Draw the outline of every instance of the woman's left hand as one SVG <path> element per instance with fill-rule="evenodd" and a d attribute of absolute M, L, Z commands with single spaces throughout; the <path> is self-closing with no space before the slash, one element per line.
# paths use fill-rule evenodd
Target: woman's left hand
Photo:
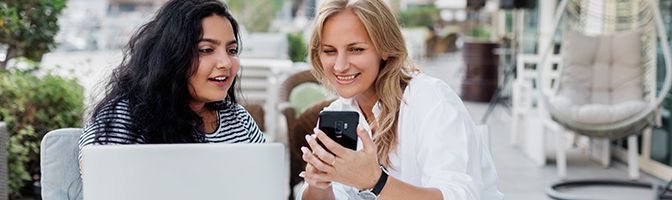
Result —
<path fill-rule="evenodd" d="M 319 129 L 314 129 L 315 134 L 310 136 L 306 137 L 308 143 L 313 152 L 304 153 L 304 160 L 320 171 L 324 172 L 327 178 L 334 181 L 360 189 L 366 189 L 373 188 L 382 172 L 379 166 L 377 158 L 377 150 L 376 146 L 366 130 L 358 126 L 357 133 L 363 144 L 363 148 L 359 151 L 355 151 L 346 148 L 335 142 Z M 330 153 L 317 143 L 316 138 L 322 142 L 327 149 L 334 154 Z"/>

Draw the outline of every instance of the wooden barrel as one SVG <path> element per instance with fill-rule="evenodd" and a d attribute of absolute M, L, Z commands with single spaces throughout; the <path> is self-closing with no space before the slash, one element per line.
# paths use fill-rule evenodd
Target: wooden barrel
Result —
<path fill-rule="evenodd" d="M 498 86 L 498 68 L 499 58 L 495 51 L 498 46 L 498 43 L 476 42 L 466 42 L 464 44 L 462 56 L 466 67 L 466 74 L 461 86 L 461 98 L 466 101 L 489 102 Z"/>

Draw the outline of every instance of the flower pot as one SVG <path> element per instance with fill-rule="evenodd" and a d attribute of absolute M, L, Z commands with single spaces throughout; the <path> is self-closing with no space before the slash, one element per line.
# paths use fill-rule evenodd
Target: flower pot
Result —
<path fill-rule="evenodd" d="M 498 47 L 498 43 L 480 42 L 465 42 L 464 45 L 462 54 L 464 62 L 466 66 L 466 74 L 461 86 L 461 98 L 466 101 L 489 102 L 498 86 L 498 68 L 499 58 L 495 51 Z"/>

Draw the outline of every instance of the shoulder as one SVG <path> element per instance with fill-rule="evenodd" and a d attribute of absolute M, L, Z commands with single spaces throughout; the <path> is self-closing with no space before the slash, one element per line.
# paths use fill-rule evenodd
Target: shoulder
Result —
<path fill-rule="evenodd" d="M 112 101 L 108 102 L 99 109 L 84 126 L 82 135 L 80 137 L 80 146 L 83 146 L 95 143 L 108 144 L 121 144 L 144 143 L 142 136 L 138 135 L 136 128 L 133 123 L 129 107 L 129 104 L 127 100 L 121 100 L 117 101 Z"/>
<path fill-rule="evenodd" d="M 413 77 L 404 91 L 404 100 L 407 103 L 413 102 L 422 103 L 441 102 L 439 100 L 446 100 L 452 102 L 461 102 L 460 98 L 454 90 L 443 81 L 434 77 L 427 75 L 423 73 L 417 73 L 412 76 Z"/>
<path fill-rule="evenodd" d="M 115 100 L 106 102 L 92 117 L 90 121 L 95 123 L 96 121 L 105 120 L 117 121 L 118 120 L 127 121 L 131 121 L 131 115 L 130 106 L 128 100 L 123 99 L 121 100 Z"/>
<path fill-rule="evenodd" d="M 241 105 L 237 103 L 232 103 L 223 108 L 218 110 L 220 114 L 220 120 L 222 120 L 232 122 L 236 121 L 247 125 L 251 122 L 254 122 L 252 115 L 248 111 L 246 108 Z"/>
<path fill-rule="evenodd" d="M 237 118 L 246 119 L 251 118 L 251 115 L 249 111 L 243 106 L 239 104 L 232 104 L 231 106 L 228 110 L 228 112 L 234 113 Z"/>
<path fill-rule="evenodd" d="M 225 108 L 218 110 L 220 118 L 220 126 L 217 133 L 211 139 L 212 142 L 221 142 L 236 143 L 246 141 L 252 143 L 264 143 L 266 140 L 251 114 L 242 105 L 235 103 L 237 104 L 231 104 Z"/>

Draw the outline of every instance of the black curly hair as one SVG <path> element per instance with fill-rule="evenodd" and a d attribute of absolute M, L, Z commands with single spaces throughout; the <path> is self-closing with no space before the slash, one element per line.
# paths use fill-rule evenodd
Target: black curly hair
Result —
<path fill-rule="evenodd" d="M 132 122 L 129 128 L 141 136 L 146 143 L 186 143 L 203 142 L 205 137 L 201 134 L 196 134 L 203 123 L 201 117 L 189 107 L 190 96 L 188 82 L 190 77 L 196 72 L 199 63 L 197 45 L 203 34 L 202 25 L 202 19 L 214 15 L 223 17 L 230 22 L 239 48 L 241 47 L 238 23 L 230 13 L 226 5 L 219 0 L 172 0 L 164 4 L 154 17 L 135 32 L 124 50 L 124 58 L 120 65 L 114 70 L 106 87 L 105 97 L 94 107 L 92 120 L 103 111 L 106 106 L 114 106 L 127 99 Z M 237 104 L 234 90 L 239 90 L 238 83 L 238 76 L 227 92 L 226 100 L 205 104 L 209 109 L 220 109 Z M 103 128 L 95 133 L 96 141 L 105 144 L 106 136 L 111 128 L 111 121 L 103 122 Z"/>

